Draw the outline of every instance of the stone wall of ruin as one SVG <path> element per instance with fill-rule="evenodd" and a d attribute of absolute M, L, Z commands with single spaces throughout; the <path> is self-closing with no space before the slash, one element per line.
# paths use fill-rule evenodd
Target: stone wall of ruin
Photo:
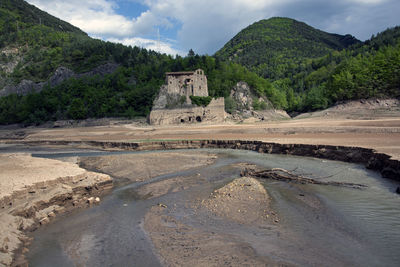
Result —
<path fill-rule="evenodd" d="M 192 74 L 180 74 L 178 75 L 170 74 L 166 76 L 167 92 L 169 94 L 174 94 L 183 95 L 189 97 L 190 95 L 197 96 L 208 96 L 208 92 L 207 79 L 205 75 L 203 70 L 198 69 Z"/>
<path fill-rule="evenodd" d="M 208 106 L 204 107 L 199 107 L 199 106 L 187 108 L 173 109 L 164 109 L 152 110 L 149 117 L 149 123 L 153 125 L 163 125 L 174 124 L 189 123 L 208 122 L 219 123 L 224 121 L 225 117 L 224 102 L 224 98 L 220 98 L 216 99 L 213 99 Z"/>

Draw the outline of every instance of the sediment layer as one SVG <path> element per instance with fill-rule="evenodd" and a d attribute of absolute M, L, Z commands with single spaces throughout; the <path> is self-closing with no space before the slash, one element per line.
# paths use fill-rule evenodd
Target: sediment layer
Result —
<path fill-rule="evenodd" d="M 34 158 L 27 154 L 10 154 L 1 156 L 3 165 L 1 177 L 0 212 L 0 229 L 0 265 L 9 266 L 26 266 L 25 255 L 32 240 L 26 235 L 40 226 L 48 223 L 58 215 L 77 208 L 90 206 L 100 201 L 100 197 L 112 188 L 112 178 L 108 175 L 87 171 L 74 164 L 55 160 Z"/>
<path fill-rule="evenodd" d="M 357 147 L 322 145 L 294 144 L 283 144 L 258 141 L 230 140 L 180 140 L 178 141 L 165 141 L 143 142 L 113 142 L 91 141 L 27 141 L 21 142 L 26 144 L 43 145 L 83 145 L 106 149 L 116 149 L 133 151 L 156 150 L 191 149 L 207 148 L 238 149 L 255 151 L 261 153 L 291 155 L 312 157 L 361 164 L 365 166 L 366 168 L 380 172 L 383 177 L 396 180 L 400 180 L 400 161 L 391 159 L 389 155 L 377 152 L 373 149 Z"/>

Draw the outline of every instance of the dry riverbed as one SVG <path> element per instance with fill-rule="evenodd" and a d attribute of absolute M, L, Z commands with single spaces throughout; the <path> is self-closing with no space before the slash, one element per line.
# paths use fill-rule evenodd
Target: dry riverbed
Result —
<path fill-rule="evenodd" d="M 76 208 L 86 207 L 99 203 L 102 195 L 109 192 L 113 185 L 113 181 L 125 183 L 144 181 L 153 177 L 169 173 L 206 165 L 214 162 L 215 155 L 203 152 L 199 153 L 189 152 L 159 152 L 153 153 L 129 154 L 79 158 L 75 157 L 63 159 L 65 161 L 33 157 L 27 153 L 0 154 L 0 202 L 1 206 L 0 215 L 0 264 L 7 265 L 17 265 L 26 263 L 24 257 L 32 240 L 26 234 L 41 225 L 46 224 L 55 218 L 57 214 L 63 213 Z M 166 193 L 174 182 L 157 187 L 161 190 L 158 194 Z M 180 186 L 183 190 L 187 185 L 181 183 Z M 85 168 L 78 167 L 77 161 Z M 98 172 L 87 171 L 87 168 Z M 155 188 L 149 188 L 153 192 Z"/>
<path fill-rule="evenodd" d="M 149 235 L 162 263 L 168 266 L 261 266 L 282 264 L 267 257 L 258 255 L 251 245 L 231 235 L 191 226 L 179 220 L 173 214 L 176 208 L 160 204 L 151 208 L 145 217 L 144 226 Z M 219 189 L 215 190 L 208 198 L 199 201 L 191 206 L 193 213 L 208 212 L 210 216 L 222 217 L 226 220 L 254 226 L 258 225 L 265 228 L 278 222 L 276 214 L 271 210 L 269 197 L 263 186 L 254 178 L 242 177 L 235 180 Z"/>
<path fill-rule="evenodd" d="M 138 182 L 145 181 L 156 176 L 164 175 L 173 172 L 181 171 L 206 165 L 213 163 L 216 157 L 216 156 L 210 153 L 193 151 L 191 152 L 157 152 L 133 154 L 113 155 L 107 156 L 80 158 L 80 164 L 83 168 L 97 171 L 108 174 L 115 178 L 117 178 L 131 182 Z M 131 166 L 128 168 L 125 166 Z"/>

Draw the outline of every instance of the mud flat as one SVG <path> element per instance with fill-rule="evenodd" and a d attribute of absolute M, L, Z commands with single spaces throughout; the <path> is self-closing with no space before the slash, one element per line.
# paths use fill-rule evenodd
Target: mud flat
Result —
<path fill-rule="evenodd" d="M 213 163 L 216 156 L 210 153 L 202 152 L 153 152 L 149 153 L 114 155 L 94 157 L 84 157 L 80 158 L 80 166 L 86 169 L 92 170 L 111 175 L 114 178 L 128 182 L 141 182 L 152 178 L 158 176 L 173 172 L 199 167 Z M 125 166 L 131 166 L 128 168 Z"/>
<path fill-rule="evenodd" d="M 100 202 L 100 197 L 112 188 L 112 180 L 109 175 L 91 172 L 80 168 L 77 164 L 49 159 L 35 158 L 28 154 L 0 154 L 0 218 L 0 264 L 7 266 L 12 265 L 22 265 L 26 263 L 23 255 L 28 251 L 28 247 L 32 240 L 25 235 L 40 226 L 48 223 L 54 219 L 57 215 L 79 207 L 85 207 Z"/>
<path fill-rule="evenodd" d="M 255 266 L 278 265 L 283 263 L 272 260 L 268 257 L 257 254 L 251 245 L 228 234 L 220 232 L 215 232 L 209 229 L 200 227 L 194 227 L 179 220 L 173 214 L 175 208 L 160 204 L 151 208 L 145 216 L 144 225 L 160 258 L 162 263 L 167 266 Z M 222 217 L 227 220 L 231 220 L 243 224 L 254 226 L 267 227 L 278 220 L 269 206 L 269 197 L 263 186 L 256 179 L 245 177 L 235 179 L 230 183 L 216 190 L 207 198 L 203 199 L 192 206 L 192 212 L 208 212 L 213 216 Z"/>

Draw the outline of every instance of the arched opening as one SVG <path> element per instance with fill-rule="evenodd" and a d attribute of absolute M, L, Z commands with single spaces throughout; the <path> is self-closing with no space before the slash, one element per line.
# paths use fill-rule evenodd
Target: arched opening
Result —
<path fill-rule="evenodd" d="M 183 123 L 186 121 L 183 119 L 181 119 L 180 122 Z"/>
<path fill-rule="evenodd" d="M 199 116 L 197 116 L 196 119 L 197 122 L 201 122 L 202 120 L 203 119 Z"/>

